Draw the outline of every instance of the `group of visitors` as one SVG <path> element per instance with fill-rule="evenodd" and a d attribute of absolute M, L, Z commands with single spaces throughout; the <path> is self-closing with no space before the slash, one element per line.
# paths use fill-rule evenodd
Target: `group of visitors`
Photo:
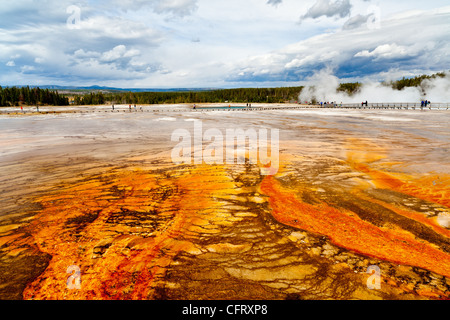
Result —
<path fill-rule="evenodd" d="M 332 102 L 320 102 L 321 107 L 325 107 L 323 106 L 327 107 L 328 106 L 337 107 L 338 105 L 336 101 Z M 340 107 L 342 107 L 342 103 L 341 101 Z"/>
<path fill-rule="evenodd" d="M 427 100 L 423 101 L 421 101 L 421 107 L 428 107 L 426 106 L 431 105 L 431 102 Z"/>

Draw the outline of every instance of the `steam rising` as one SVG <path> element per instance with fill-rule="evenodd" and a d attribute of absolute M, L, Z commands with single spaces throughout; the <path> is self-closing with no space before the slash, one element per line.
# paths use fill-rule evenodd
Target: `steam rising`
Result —
<path fill-rule="evenodd" d="M 370 82 L 363 84 L 359 91 L 352 95 L 342 92 L 337 91 L 339 84 L 345 82 L 334 76 L 329 69 L 323 69 L 308 79 L 311 84 L 303 89 L 299 97 L 300 101 L 305 102 L 310 102 L 314 100 L 320 102 L 354 103 L 360 103 L 364 101 L 371 103 L 393 102 L 397 103 L 402 102 L 414 103 L 426 100 L 437 103 L 445 103 L 450 102 L 450 75 L 448 74 L 443 78 L 427 79 L 423 81 L 419 87 L 406 87 L 402 90 L 397 90 L 377 82 Z"/>

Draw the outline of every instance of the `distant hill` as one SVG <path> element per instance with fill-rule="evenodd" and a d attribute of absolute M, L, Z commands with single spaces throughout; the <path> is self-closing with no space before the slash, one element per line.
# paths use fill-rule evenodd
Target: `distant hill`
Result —
<path fill-rule="evenodd" d="M 81 92 L 86 93 L 86 91 L 91 92 L 127 92 L 187 92 L 196 91 L 194 92 L 215 90 L 215 88 L 120 88 L 101 86 L 85 86 L 87 87 L 79 86 L 69 86 L 47 85 L 40 85 L 38 86 L 29 86 L 31 88 L 38 87 L 41 89 L 47 89 L 55 91 L 66 91 Z M 15 87 L 19 88 L 28 86 L 15 85 L 10 87 Z"/>

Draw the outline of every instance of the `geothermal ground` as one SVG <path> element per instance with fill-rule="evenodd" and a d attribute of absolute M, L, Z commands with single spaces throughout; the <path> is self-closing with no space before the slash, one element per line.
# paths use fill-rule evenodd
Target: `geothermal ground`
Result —
<path fill-rule="evenodd" d="M 327 109 L 244 111 L 159 112 L 131 111 L 127 107 L 116 112 L 106 108 L 75 114 L 74 109 L 59 109 L 55 114 L 0 114 L 0 299 L 205 299 L 209 300 L 248 299 L 268 300 L 283 299 L 450 299 L 450 160 L 450 111 L 392 110 L 345 110 Z M 204 131 L 211 129 L 225 133 L 227 129 L 279 129 L 279 169 L 275 175 L 262 175 L 263 167 L 250 161 L 240 164 L 175 164 L 170 154 L 177 143 L 171 140 L 172 133 L 179 128 L 194 133 L 195 120 L 201 121 Z M 374 266 L 380 269 L 380 287 L 372 287 L 372 275 L 366 271 Z"/>

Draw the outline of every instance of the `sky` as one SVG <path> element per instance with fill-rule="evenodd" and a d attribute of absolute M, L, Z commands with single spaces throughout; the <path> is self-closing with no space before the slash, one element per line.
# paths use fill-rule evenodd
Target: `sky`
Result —
<path fill-rule="evenodd" d="M 104 86 L 124 88 L 214 88 L 304 86 L 314 75 L 327 72 L 345 82 L 394 80 L 399 78 L 450 70 L 450 7 L 447 0 L 407 1 L 361 0 L 108 0 L 0 0 L 0 86 L 21 85 Z"/>

